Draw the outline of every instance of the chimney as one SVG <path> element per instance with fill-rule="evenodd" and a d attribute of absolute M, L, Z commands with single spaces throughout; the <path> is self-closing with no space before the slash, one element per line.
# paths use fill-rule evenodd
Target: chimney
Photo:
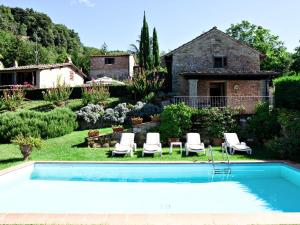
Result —
<path fill-rule="evenodd" d="M 18 61 L 16 60 L 15 59 L 13 67 L 18 67 Z"/>

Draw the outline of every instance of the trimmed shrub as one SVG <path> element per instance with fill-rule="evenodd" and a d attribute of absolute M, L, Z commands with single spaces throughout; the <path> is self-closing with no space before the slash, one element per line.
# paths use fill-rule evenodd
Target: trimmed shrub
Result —
<path fill-rule="evenodd" d="M 271 109 L 268 103 L 261 103 L 256 106 L 255 113 L 252 117 L 249 118 L 249 126 L 248 128 L 250 133 L 253 133 L 259 141 L 264 142 L 273 138 L 279 135 L 280 130 L 280 126 L 278 122 L 277 121 L 277 113 L 275 109 Z"/>
<path fill-rule="evenodd" d="M 102 122 L 101 120 L 104 113 L 104 111 L 103 106 L 91 104 L 88 104 L 88 105 L 82 108 L 78 111 L 76 113 L 80 129 L 93 129 L 100 128 L 102 124 Z"/>
<path fill-rule="evenodd" d="M 49 138 L 58 137 L 72 132 L 77 127 L 76 116 L 72 111 L 66 108 L 61 109 L 56 109 L 49 112 L 40 112 L 25 110 L 17 112 L 9 112 L 0 114 L 0 142 L 8 142 L 12 139 L 19 135 L 30 136 L 34 137 Z"/>
<path fill-rule="evenodd" d="M 273 81 L 275 85 L 275 91 L 274 95 L 275 103 L 275 107 L 279 108 L 283 108 L 300 110 L 300 76 L 298 75 L 295 75 L 291 76 L 285 76 L 278 78 Z"/>
<path fill-rule="evenodd" d="M 216 108 L 204 108 L 202 109 L 198 109 L 193 112 L 192 119 L 193 124 L 192 127 L 198 132 L 199 132 L 205 136 L 207 135 L 210 138 L 223 138 L 224 131 L 225 132 L 236 132 L 238 127 L 238 122 L 237 124 L 236 116 L 238 115 L 238 111 L 230 108 L 222 108 L 224 109 Z"/>
<path fill-rule="evenodd" d="M 160 130 L 162 140 L 166 140 L 169 138 L 181 138 L 190 128 L 192 123 L 191 119 L 193 110 L 192 108 L 183 103 L 178 103 L 180 104 L 171 104 L 165 107 L 162 113 L 161 114 L 161 122 L 159 130 Z"/>

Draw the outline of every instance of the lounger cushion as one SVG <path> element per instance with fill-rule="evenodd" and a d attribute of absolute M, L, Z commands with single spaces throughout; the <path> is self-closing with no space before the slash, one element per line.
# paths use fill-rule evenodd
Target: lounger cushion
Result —
<path fill-rule="evenodd" d="M 233 148 L 238 150 L 241 151 L 247 151 L 252 149 L 248 146 L 244 144 L 236 144 L 232 146 Z"/>
<path fill-rule="evenodd" d="M 144 150 L 147 151 L 156 151 L 160 149 L 160 146 L 156 144 L 145 144 L 144 146 Z"/>
<path fill-rule="evenodd" d="M 202 144 L 190 144 L 192 145 L 188 145 L 187 147 L 192 150 L 203 150 L 204 149 L 204 145 Z"/>
<path fill-rule="evenodd" d="M 130 146 L 122 145 L 116 145 L 115 151 L 125 152 L 130 150 L 132 148 Z"/>

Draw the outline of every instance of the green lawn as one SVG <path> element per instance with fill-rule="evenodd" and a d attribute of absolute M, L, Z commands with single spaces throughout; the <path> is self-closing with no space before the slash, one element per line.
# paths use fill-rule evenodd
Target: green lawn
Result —
<path fill-rule="evenodd" d="M 43 141 L 43 146 L 41 150 L 35 150 L 30 157 L 30 160 L 43 160 L 47 161 L 49 160 L 82 161 L 140 161 L 144 160 L 151 161 L 173 161 L 177 160 L 192 161 L 207 161 L 207 156 L 200 154 L 192 154 L 188 157 L 180 155 L 179 148 L 173 148 L 173 155 L 169 155 L 169 148 L 163 148 L 163 155 L 161 158 L 158 154 L 154 156 L 148 155 L 150 156 L 141 157 L 141 148 L 139 148 L 133 157 L 125 156 L 120 156 L 112 157 L 108 148 L 87 148 L 84 143 L 84 139 L 87 135 L 87 131 L 77 131 L 64 136 Z M 10 144 L 0 144 L 0 170 L 17 164 L 22 162 L 22 156 L 18 146 Z M 241 160 L 264 159 L 271 159 L 265 151 L 255 148 L 252 156 L 243 153 L 230 156 L 230 160 Z M 220 147 L 214 147 L 215 160 L 222 160 L 222 156 Z M 101 129 L 101 133 L 107 133 L 112 132 L 110 128 Z"/>

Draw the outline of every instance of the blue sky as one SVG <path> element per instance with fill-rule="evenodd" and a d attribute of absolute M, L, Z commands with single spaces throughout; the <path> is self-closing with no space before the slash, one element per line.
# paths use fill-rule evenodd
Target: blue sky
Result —
<path fill-rule="evenodd" d="M 205 0 L 109 0 L 0 0 L 0 4 L 25 8 L 32 8 L 37 11 L 47 13 L 55 23 L 60 23 L 64 24 L 78 32 L 83 43 L 88 46 L 99 47 L 105 42 L 107 43 L 109 50 L 127 50 L 130 44 L 135 42 L 139 34 L 142 23 L 143 10 L 146 10 L 147 18 L 151 31 L 155 25 L 158 32 L 158 36 L 161 50 L 167 51 L 173 49 L 199 35 L 203 32 L 215 26 L 222 30 L 226 29 L 233 23 L 237 23 L 243 20 L 248 20 L 252 23 L 262 26 L 271 30 L 274 34 L 279 35 L 281 40 L 284 41 L 289 51 L 293 51 L 295 47 L 300 45 L 300 18 L 299 14 L 300 4 L 300 0 L 215 0 L 211 1 Z"/>

